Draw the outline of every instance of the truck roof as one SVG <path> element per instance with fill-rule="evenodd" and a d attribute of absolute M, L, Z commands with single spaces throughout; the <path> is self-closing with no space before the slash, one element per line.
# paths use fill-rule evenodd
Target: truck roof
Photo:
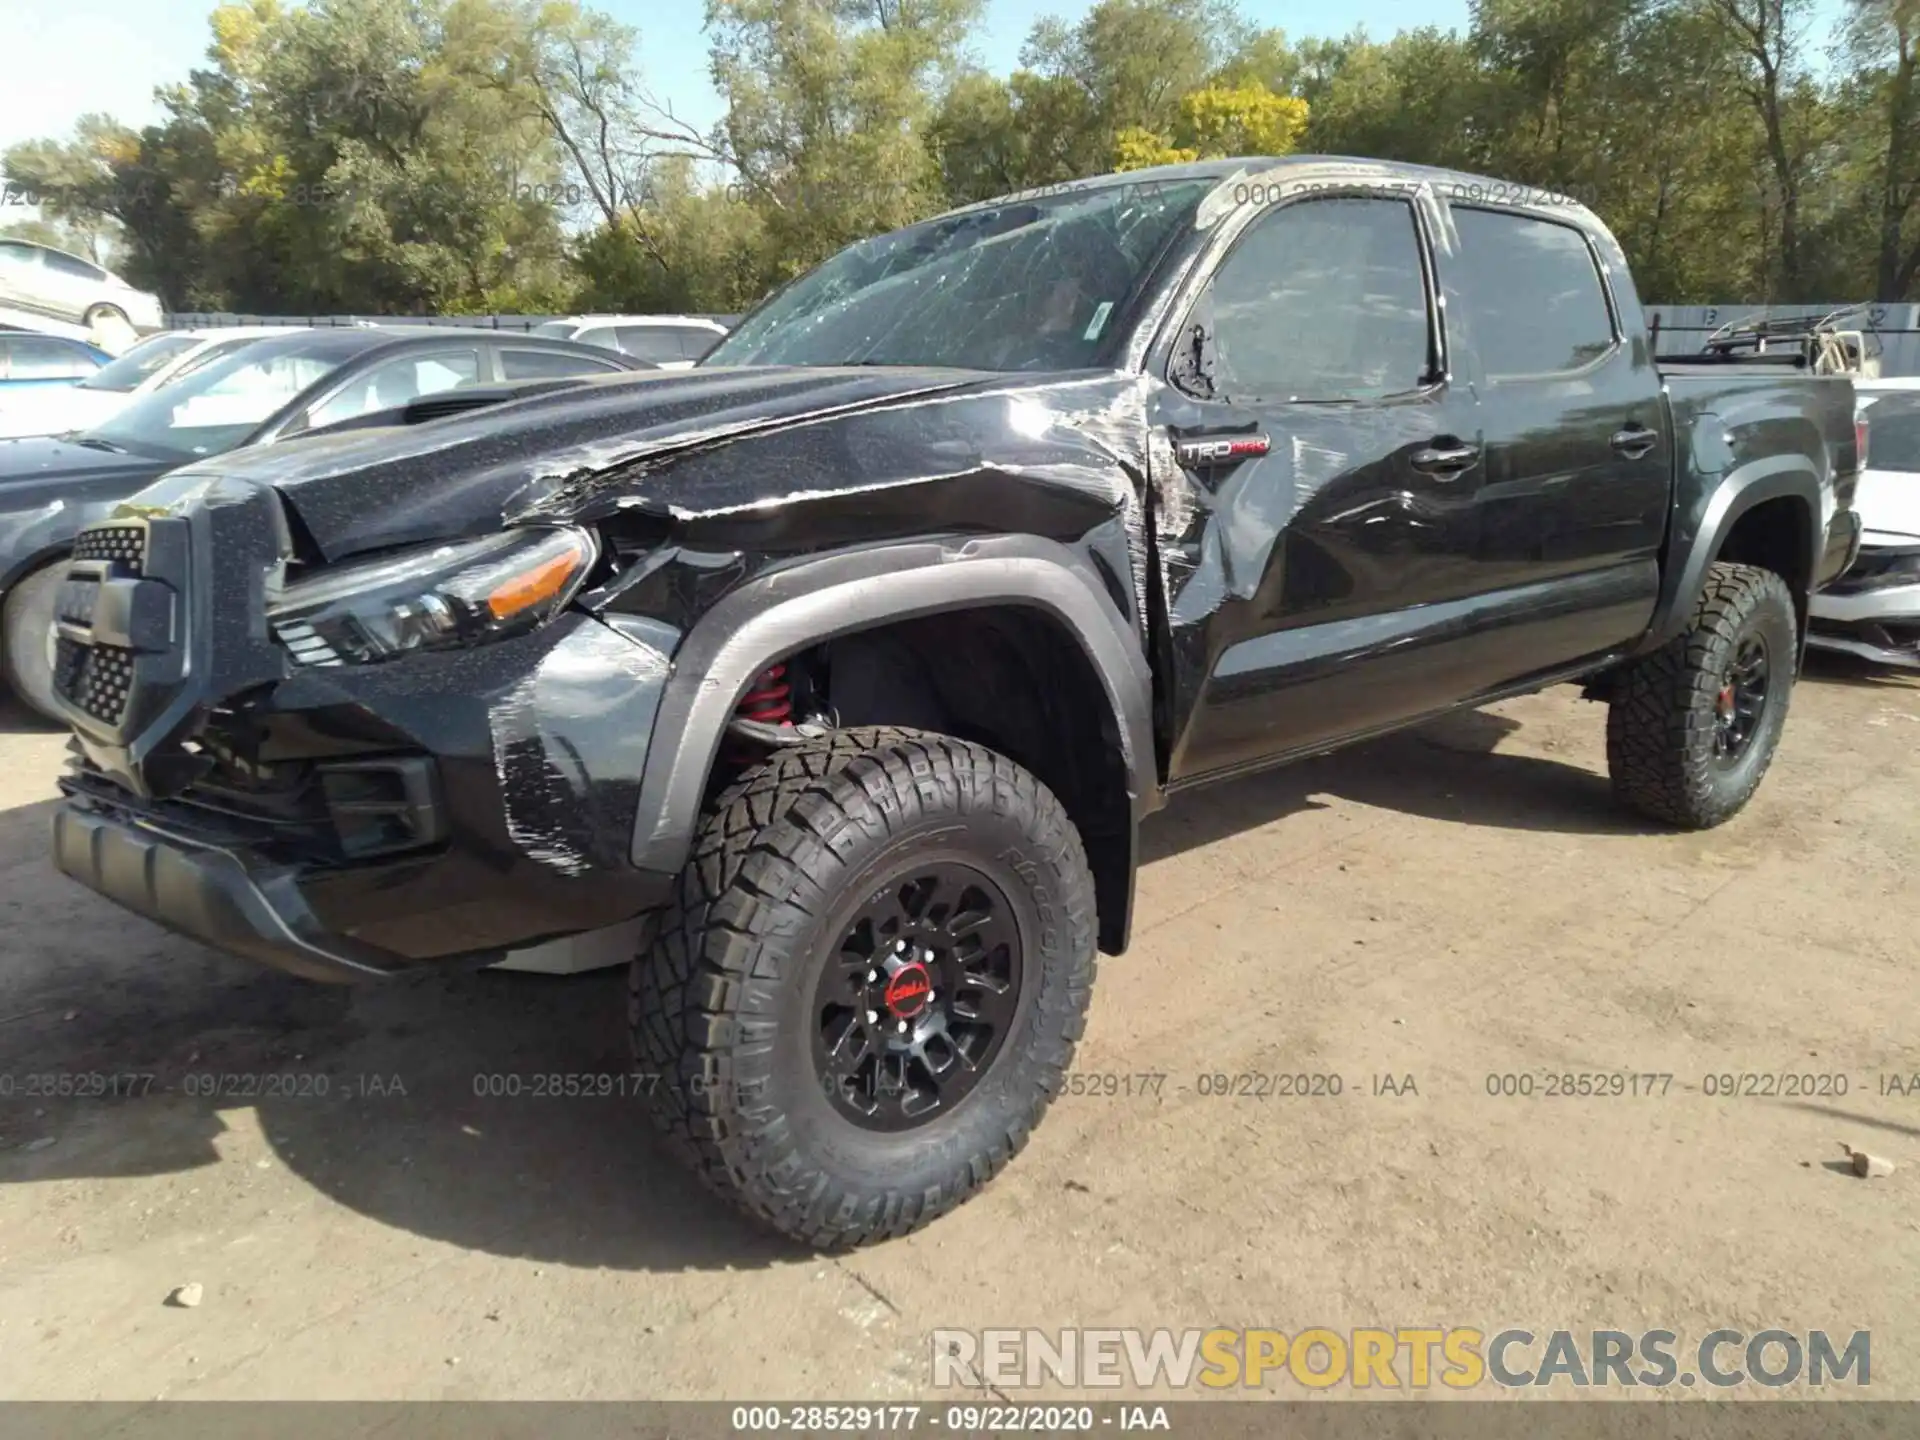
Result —
<path fill-rule="evenodd" d="M 1475 204 L 1560 212 L 1584 225 L 1605 228 L 1585 205 L 1550 189 L 1447 168 L 1353 156 L 1304 154 L 1281 157 L 1243 156 L 1187 162 L 1112 173 L 1032 188 L 954 208 L 945 214 L 955 215 L 1003 204 L 1122 185 L 1146 185 L 1210 179 L 1224 183 L 1243 177 L 1250 183 L 1362 177 L 1408 188 L 1429 184 L 1447 197 Z"/>

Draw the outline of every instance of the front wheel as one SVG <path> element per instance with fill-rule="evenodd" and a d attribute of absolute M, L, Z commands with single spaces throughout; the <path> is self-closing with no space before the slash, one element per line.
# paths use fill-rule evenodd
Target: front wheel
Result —
<path fill-rule="evenodd" d="M 0 613 L 0 653 L 6 679 L 17 698 L 42 717 L 64 723 L 56 702 L 53 685 L 52 631 L 59 591 L 66 569 L 64 562 L 44 567 L 16 583 L 8 593 Z"/>
<path fill-rule="evenodd" d="M 1792 595 L 1781 576 L 1757 567 L 1715 562 L 1711 567 L 1687 629 L 1659 650 L 1633 663 L 1621 674 L 1609 709 L 1607 735 L 1608 763 L 1615 793 L 1625 804 L 1657 820 L 1690 830 L 1722 824 L 1746 805 L 1768 769 L 1785 724 L 1797 662 L 1797 619 Z"/>
<path fill-rule="evenodd" d="M 971 1197 L 1019 1151 L 1062 1083 L 1085 1023 L 1095 968 L 1095 893 L 1081 841 L 1058 800 L 1031 774 L 983 747 L 943 736 L 902 730 L 855 730 L 781 751 L 723 793 L 703 830 L 653 944 L 633 962 L 629 1024 L 641 1070 L 660 1077 L 652 1089 L 654 1116 L 702 1178 L 754 1215 L 805 1243 L 831 1250 L 911 1233 Z"/>

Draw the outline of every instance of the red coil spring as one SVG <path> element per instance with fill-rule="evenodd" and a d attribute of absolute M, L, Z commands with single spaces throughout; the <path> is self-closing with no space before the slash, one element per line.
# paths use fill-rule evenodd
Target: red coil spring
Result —
<path fill-rule="evenodd" d="M 755 686 L 743 698 L 737 711 L 742 718 L 765 724 L 788 725 L 792 723 L 791 687 L 785 678 L 787 667 L 783 663 L 773 665 L 756 677 Z"/>

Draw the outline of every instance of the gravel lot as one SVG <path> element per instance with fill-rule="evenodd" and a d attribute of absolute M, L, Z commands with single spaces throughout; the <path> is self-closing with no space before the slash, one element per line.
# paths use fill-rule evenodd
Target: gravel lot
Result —
<path fill-rule="evenodd" d="M 313 986 L 222 957 L 129 917 L 54 873 L 43 856 L 63 735 L 0 715 L 0 1201 L 0 1396 L 44 1398 L 912 1397 L 929 1393 L 928 1331 L 939 1326 L 1519 1326 L 1873 1331 L 1873 1397 L 1920 1398 L 1920 1097 L 1882 1094 L 1883 1075 L 1920 1073 L 1920 1010 L 1911 976 L 1920 924 L 1920 683 L 1818 659 L 1796 696 L 1781 755 L 1748 813 L 1709 835 L 1661 834 L 1611 808 L 1602 769 L 1602 711 L 1561 688 L 1189 799 L 1154 821 L 1131 953 L 1104 965 L 1080 1068 L 1092 1093 L 1063 1096 L 1021 1159 L 977 1201 L 917 1237 L 837 1260 L 803 1254 L 731 1217 L 656 1151 L 634 1100 L 480 1097 L 474 1077 L 626 1070 L 622 977 L 486 974 L 356 990 Z M 1486 1077 L 1519 1072 L 1670 1072 L 1667 1094 L 1637 1098 L 1492 1098 Z M 1707 1074 L 1785 1071 L 1847 1076 L 1848 1094 L 1799 1100 L 1709 1098 Z M 1339 1074 L 1338 1099 L 1219 1098 L 1202 1075 Z M 24 1088 L 40 1074 L 151 1076 L 131 1098 L 39 1098 Z M 265 1074 L 300 1094 L 198 1096 L 197 1077 Z M 1836 1169 L 1843 1140 L 1895 1160 L 1892 1178 L 1861 1181 Z M 1374 1094 L 1374 1075 L 1412 1076 L 1418 1094 Z M 164 1301 L 189 1281 L 205 1294 L 190 1310 Z"/>

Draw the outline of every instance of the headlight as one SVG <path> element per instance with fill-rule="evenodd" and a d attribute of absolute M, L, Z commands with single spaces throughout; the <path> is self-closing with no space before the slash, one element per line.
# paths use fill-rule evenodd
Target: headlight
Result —
<path fill-rule="evenodd" d="M 321 666 L 380 661 L 415 650 L 462 648 L 532 629 L 558 613 L 571 600 L 594 563 L 598 551 L 591 534 L 574 528 L 527 528 L 476 541 L 411 550 L 400 555 L 332 569 L 312 579 L 287 586 L 268 612 L 269 626 L 299 664 Z"/>

